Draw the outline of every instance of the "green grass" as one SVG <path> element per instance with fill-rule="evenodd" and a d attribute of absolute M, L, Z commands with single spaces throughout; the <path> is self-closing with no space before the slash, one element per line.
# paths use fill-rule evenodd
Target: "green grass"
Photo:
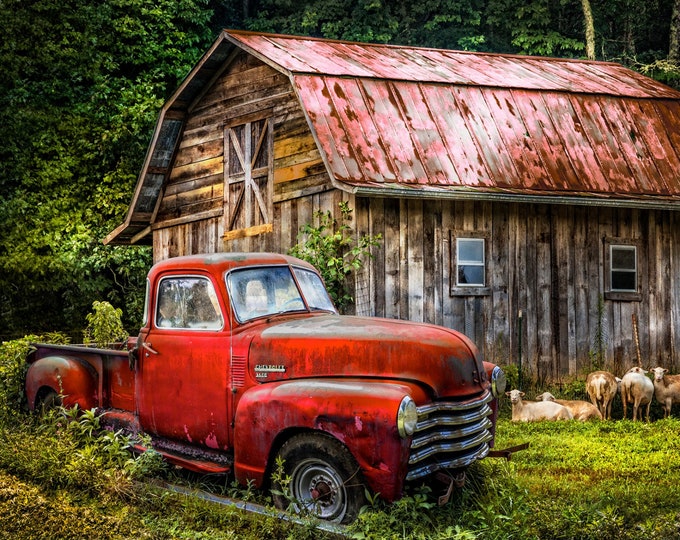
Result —
<path fill-rule="evenodd" d="M 512 460 L 512 476 L 517 485 L 529 493 L 535 531 L 538 538 L 680 538 L 680 504 L 677 487 L 680 476 L 680 420 L 668 419 L 647 423 L 624 420 L 584 423 L 572 422 L 517 424 L 504 420 L 499 426 L 498 447 L 529 441 L 530 448 L 515 455 Z M 592 526 L 600 520 L 606 520 L 609 537 L 601 535 Z"/>
<path fill-rule="evenodd" d="M 659 420 L 649 424 L 618 420 L 607 422 L 512 423 L 503 417 L 498 425 L 497 448 L 504 448 L 529 441 L 530 447 L 513 455 L 511 460 L 487 459 L 471 468 L 466 488 L 455 493 L 451 503 L 438 508 L 433 495 L 425 488 L 410 492 L 404 499 L 389 506 L 377 500 L 348 532 L 355 538 L 396 539 L 637 539 L 666 540 L 680 537 L 680 504 L 676 487 L 680 478 L 680 419 Z M 55 432 L 53 423 L 50 428 L 26 418 L 26 423 L 0 429 L 0 538 L 100 538 L 104 539 L 161 538 L 196 539 L 329 538 L 333 535 L 264 516 L 255 515 L 132 483 L 129 464 L 119 467 L 117 455 L 101 458 L 91 450 L 101 451 L 102 439 L 86 440 L 87 425 Z M 154 475 L 166 474 L 150 468 Z M 102 440 L 110 445 L 110 436 Z"/>

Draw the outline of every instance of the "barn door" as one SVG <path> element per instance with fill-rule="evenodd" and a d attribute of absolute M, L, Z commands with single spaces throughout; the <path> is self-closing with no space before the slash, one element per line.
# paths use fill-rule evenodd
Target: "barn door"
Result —
<path fill-rule="evenodd" d="M 272 118 L 263 118 L 235 125 L 230 125 L 225 128 L 224 168 L 225 172 L 225 238 L 235 238 L 254 235 L 271 231 L 272 225 L 272 186 L 270 180 L 273 159 L 272 152 Z"/>

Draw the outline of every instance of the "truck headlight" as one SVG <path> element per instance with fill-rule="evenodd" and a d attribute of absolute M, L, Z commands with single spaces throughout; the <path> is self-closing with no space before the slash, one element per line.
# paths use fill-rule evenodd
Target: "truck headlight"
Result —
<path fill-rule="evenodd" d="M 399 435 L 403 438 L 409 437 L 415 432 L 418 416 L 416 404 L 410 396 L 405 396 L 400 403 L 397 415 L 397 424 Z"/>
<path fill-rule="evenodd" d="M 492 395 L 497 398 L 501 396 L 505 392 L 506 386 L 506 377 L 504 372 L 499 366 L 495 366 L 492 371 L 491 378 L 491 387 Z"/>

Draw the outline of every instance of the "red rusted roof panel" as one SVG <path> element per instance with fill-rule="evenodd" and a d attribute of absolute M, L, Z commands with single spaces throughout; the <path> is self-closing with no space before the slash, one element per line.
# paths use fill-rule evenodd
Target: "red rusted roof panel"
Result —
<path fill-rule="evenodd" d="M 443 186 L 560 192 L 578 192 L 633 196 L 637 194 L 680 196 L 679 159 L 674 147 L 680 134 L 680 102 L 665 100 L 659 102 L 607 96 L 463 86 L 428 85 L 408 82 L 312 76 L 296 76 L 295 80 L 297 91 L 308 112 L 318 140 L 336 179 L 353 185 L 394 183 L 402 185 Z"/>
<path fill-rule="evenodd" d="M 680 92 L 614 63 L 608 63 L 364 44 L 229 31 L 228 38 L 291 77 L 334 179 L 358 187 L 407 187 L 422 190 L 450 189 L 495 190 L 512 193 L 583 194 L 631 198 L 651 196 L 680 197 L 680 158 L 675 149 L 680 145 Z"/>
<path fill-rule="evenodd" d="M 376 78 L 428 83 L 437 83 L 590 93 L 600 93 L 636 97 L 663 97 L 680 98 L 680 92 L 614 63 L 446 50 L 411 47 L 345 42 L 304 37 L 263 34 L 228 30 L 225 35 L 233 42 L 263 59 L 291 73 L 336 76 Z"/>

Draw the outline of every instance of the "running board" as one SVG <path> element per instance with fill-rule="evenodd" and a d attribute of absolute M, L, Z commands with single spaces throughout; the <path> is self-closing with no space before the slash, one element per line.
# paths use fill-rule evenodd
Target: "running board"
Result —
<path fill-rule="evenodd" d="M 178 444 L 171 449 L 154 439 L 151 449 L 157 452 L 168 462 L 193 472 L 204 474 L 226 474 L 232 471 L 232 462 L 223 454 L 215 451 L 203 449 L 198 449 L 195 447 L 187 447 L 185 452 Z M 134 450 L 141 453 L 149 450 L 149 448 L 140 444 L 133 445 Z"/>

